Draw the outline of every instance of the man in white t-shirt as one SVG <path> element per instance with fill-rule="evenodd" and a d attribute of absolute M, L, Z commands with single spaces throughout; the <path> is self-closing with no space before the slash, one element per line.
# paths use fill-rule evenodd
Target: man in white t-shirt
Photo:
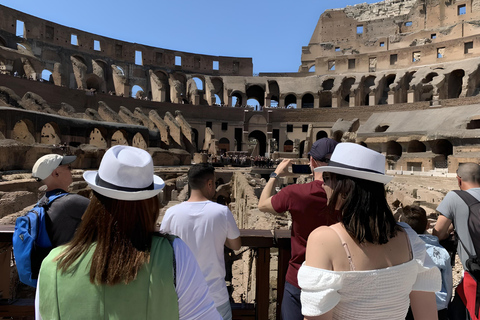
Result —
<path fill-rule="evenodd" d="M 188 173 L 190 196 L 188 200 L 167 210 L 162 222 L 160 230 L 179 236 L 189 247 L 195 256 L 209 287 L 209 291 L 215 303 L 217 309 L 224 319 L 232 319 L 232 315 L 228 293 L 225 281 L 224 245 L 233 250 L 238 250 L 241 246 L 240 233 L 233 216 L 228 207 L 210 201 L 216 193 L 214 167 L 208 164 L 197 164 L 192 166 Z"/>

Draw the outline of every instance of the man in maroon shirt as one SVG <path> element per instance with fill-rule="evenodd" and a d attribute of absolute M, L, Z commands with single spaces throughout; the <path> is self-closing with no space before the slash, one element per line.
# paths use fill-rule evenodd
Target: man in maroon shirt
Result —
<path fill-rule="evenodd" d="M 301 312 L 300 291 L 297 281 L 297 273 L 300 266 L 305 260 L 305 253 L 307 240 L 310 233 L 319 226 L 330 225 L 339 221 L 337 216 L 327 209 L 327 198 L 323 185 L 322 174 L 314 172 L 314 168 L 327 165 L 337 143 L 334 139 L 323 138 L 316 141 L 308 154 L 309 158 L 309 164 L 314 175 L 314 181 L 304 184 L 298 184 L 290 185 L 282 189 L 278 194 L 271 196 L 273 192 L 277 178 L 291 174 L 288 169 L 294 159 L 284 159 L 271 175 L 259 199 L 259 209 L 264 212 L 269 212 L 273 214 L 282 214 L 286 211 L 290 212 L 292 218 L 291 239 L 291 257 L 287 272 L 281 310 L 282 318 L 286 320 L 303 320 L 304 318 Z"/>

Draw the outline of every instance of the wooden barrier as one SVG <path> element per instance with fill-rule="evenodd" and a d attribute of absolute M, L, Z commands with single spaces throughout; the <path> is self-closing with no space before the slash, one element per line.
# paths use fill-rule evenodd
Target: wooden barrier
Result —
<path fill-rule="evenodd" d="M 280 230 L 273 232 L 269 230 L 259 230 L 241 229 L 242 246 L 246 246 L 255 251 L 256 275 L 255 300 L 255 304 L 244 304 L 236 303 L 232 305 L 233 320 L 248 320 L 246 319 L 268 320 L 270 289 L 270 249 L 273 247 L 279 247 L 277 290 L 277 319 L 280 319 L 280 305 L 283 292 L 286 270 L 290 256 L 290 231 Z M 13 300 L 10 294 L 6 297 L 2 295 L 0 302 L 0 317 L 30 317 L 34 315 L 34 301 L 30 299 Z M 12 242 L 12 237 L 14 229 L 14 225 L 0 225 L 0 248 L 11 248 Z M 9 283 L 10 275 L 10 268 L 0 268 L 0 283 Z M 11 255 L 11 251 L 5 251 L 4 255 Z"/>

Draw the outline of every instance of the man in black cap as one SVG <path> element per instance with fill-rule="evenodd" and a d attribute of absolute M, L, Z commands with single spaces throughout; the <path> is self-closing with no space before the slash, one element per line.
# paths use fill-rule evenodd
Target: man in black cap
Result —
<path fill-rule="evenodd" d="M 46 211 L 46 229 L 53 247 L 59 246 L 68 242 L 72 239 L 74 234 L 89 203 L 89 199 L 76 194 L 71 194 L 67 192 L 70 184 L 72 183 L 71 164 L 76 160 L 77 156 L 63 156 L 56 154 L 47 154 L 38 159 L 32 169 L 32 176 L 43 183 L 47 187 L 45 196 L 40 201 L 48 204 L 49 198 L 55 195 L 66 194 L 52 202 Z"/>
<path fill-rule="evenodd" d="M 318 227 L 324 225 L 329 225 L 339 222 L 338 217 L 327 210 L 327 199 L 323 184 L 322 174 L 314 172 L 314 168 L 327 165 L 337 143 L 334 139 L 323 138 L 316 141 L 308 154 L 310 167 L 314 175 L 314 181 L 304 184 L 296 184 L 285 187 L 277 194 L 272 196 L 277 178 L 291 174 L 288 169 L 294 159 L 284 159 L 270 176 L 269 180 L 263 190 L 259 200 L 259 209 L 264 212 L 269 212 L 273 214 L 282 214 L 288 210 L 292 217 L 291 240 L 291 257 L 287 272 L 281 310 L 282 318 L 286 320 L 304 320 L 301 311 L 300 294 L 301 290 L 298 285 L 297 280 L 298 269 L 305 260 L 306 245 L 309 234 Z"/>

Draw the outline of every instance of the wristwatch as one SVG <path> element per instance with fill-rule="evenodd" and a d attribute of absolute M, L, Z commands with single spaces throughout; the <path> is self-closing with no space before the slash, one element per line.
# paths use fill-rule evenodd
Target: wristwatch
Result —
<path fill-rule="evenodd" d="M 276 179 L 278 175 L 276 172 L 272 172 L 269 177 L 271 178 L 275 178 Z"/>

